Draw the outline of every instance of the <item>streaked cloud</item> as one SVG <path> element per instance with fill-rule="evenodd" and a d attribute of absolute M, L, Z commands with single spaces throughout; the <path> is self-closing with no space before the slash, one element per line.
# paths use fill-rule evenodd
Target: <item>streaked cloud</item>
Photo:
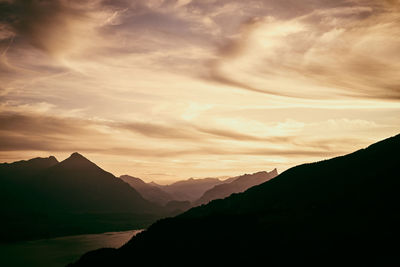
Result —
<path fill-rule="evenodd" d="M 394 100 L 400 97 L 400 85 L 397 73 L 400 68 L 399 57 L 400 42 L 398 38 L 399 21 L 395 18 L 399 17 L 399 9 L 394 5 L 397 1 L 390 5 L 384 1 L 374 4 L 367 1 L 360 1 L 351 6 L 338 7 L 327 9 L 316 9 L 309 13 L 288 20 L 284 20 L 271 16 L 254 19 L 244 27 L 240 35 L 222 48 L 219 58 L 210 65 L 210 79 L 230 86 L 267 94 L 308 99 L 313 98 L 322 100 L 328 98 L 372 98 L 386 100 Z"/>
<path fill-rule="evenodd" d="M 282 170 L 294 165 L 347 153 L 378 140 L 398 133 L 400 122 L 400 77 L 400 31 L 400 3 L 396 0 L 303 0 L 252 0 L 248 1 L 228 0 L 211 1 L 195 0 L 110 1 L 106 0 L 79 1 L 63 0 L 0 0 L 0 161 L 6 161 L 54 154 L 60 159 L 75 151 L 81 152 L 116 174 L 129 174 L 157 180 L 190 177 L 232 175 L 277 167 Z"/>

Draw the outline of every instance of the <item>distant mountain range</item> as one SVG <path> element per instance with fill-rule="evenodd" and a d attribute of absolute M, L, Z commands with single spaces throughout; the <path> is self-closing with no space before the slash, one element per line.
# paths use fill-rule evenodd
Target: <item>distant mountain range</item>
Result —
<path fill-rule="evenodd" d="M 173 200 L 182 201 L 188 201 L 192 202 L 196 200 L 206 191 L 210 189 L 216 185 L 224 183 L 225 182 L 217 178 L 207 178 L 197 179 L 191 178 L 186 180 L 176 182 L 169 185 L 161 185 L 153 184 L 173 196 Z"/>
<path fill-rule="evenodd" d="M 198 198 L 206 191 L 216 185 L 220 185 L 233 179 L 222 181 L 216 178 L 196 179 L 190 179 L 163 186 L 153 183 L 146 183 L 140 179 L 126 175 L 117 178 L 110 173 L 105 171 L 79 153 L 73 153 L 70 157 L 60 163 L 52 156 L 45 158 L 35 158 L 31 160 L 0 164 L 0 206 L 2 210 L 2 219 L 0 227 L 0 242 L 52 237 L 73 234 L 136 229 L 145 227 L 159 218 L 178 214 L 192 207 L 192 201 Z"/>
<path fill-rule="evenodd" d="M 144 198 L 155 203 L 157 203 L 160 205 L 165 205 L 169 202 L 175 199 L 174 198 L 171 194 L 170 194 L 161 189 L 159 186 L 156 186 L 150 183 L 145 182 L 139 178 L 134 177 L 127 175 L 123 175 L 119 178 L 123 180 L 123 181 L 127 183 L 133 188 L 139 192 Z"/>
<path fill-rule="evenodd" d="M 225 198 L 229 196 L 234 193 L 239 193 L 244 191 L 256 185 L 258 185 L 271 179 L 276 177 L 278 175 L 277 168 L 269 172 L 264 171 L 251 174 L 246 174 L 238 177 L 234 177 L 226 182 L 216 185 L 212 188 L 208 190 L 197 200 L 193 203 L 194 207 L 202 204 L 206 204 L 212 200 Z"/>
<path fill-rule="evenodd" d="M 160 220 L 119 249 L 103 249 L 85 254 L 74 266 L 124 266 L 145 264 L 152 267 L 159 263 L 164 266 L 203 265 L 281 266 L 286 265 L 305 266 L 395 266 L 399 265 L 398 250 L 398 242 L 400 235 L 400 181 L 399 168 L 400 134 L 350 154 L 316 163 L 299 165 L 284 172 L 277 177 L 241 193 L 194 208 L 176 217 Z"/>
<path fill-rule="evenodd" d="M 277 176 L 279 172 L 275 169 L 270 172 L 263 171 L 251 174 L 247 174 L 240 176 L 233 177 L 223 180 L 216 178 L 211 178 L 195 179 L 191 178 L 187 180 L 179 181 L 169 185 L 160 185 L 153 182 L 147 183 L 138 178 L 127 175 L 120 176 L 121 179 L 130 185 L 140 193 L 145 199 L 166 207 L 170 210 L 186 210 L 190 207 L 208 203 L 210 201 L 216 199 L 224 198 L 234 193 L 242 192 L 251 187 L 259 184 Z"/>

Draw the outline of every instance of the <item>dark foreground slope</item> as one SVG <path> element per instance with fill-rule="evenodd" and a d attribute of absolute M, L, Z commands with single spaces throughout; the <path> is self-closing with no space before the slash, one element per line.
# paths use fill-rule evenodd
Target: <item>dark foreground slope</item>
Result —
<path fill-rule="evenodd" d="M 376 266 L 399 264 L 398 252 L 400 213 L 400 181 L 399 168 L 400 134 L 351 154 L 325 161 L 302 165 L 292 168 L 273 179 L 239 194 L 235 194 L 223 200 L 215 200 L 206 205 L 194 208 L 174 218 L 161 220 L 117 250 L 103 249 L 85 254 L 75 266 L 135 266 L 141 262 L 151 266 L 161 262 L 165 266 L 184 265 L 188 266 L 202 264 L 227 266 L 233 264 L 273 266 L 286 264 L 299 265 L 303 263 L 321 266 L 333 265 L 338 266 L 372 264 Z"/>
<path fill-rule="evenodd" d="M 53 157 L 32 159 L 32 160 L 0 165 L 0 205 L 2 216 L 0 223 L 0 243 L 4 242 L 51 237 L 74 234 L 103 232 L 109 231 L 139 229 L 147 226 L 162 216 L 163 212 L 162 208 L 146 200 L 134 189 L 120 179 L 102 169 L 78 153 L 74 153 L 66 160 L 59 162 Z"/>

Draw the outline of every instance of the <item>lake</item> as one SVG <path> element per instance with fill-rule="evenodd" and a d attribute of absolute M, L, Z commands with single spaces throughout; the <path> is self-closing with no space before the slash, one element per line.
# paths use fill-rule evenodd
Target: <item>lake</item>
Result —
<path fill-rule="evenodd" d="M 99 234 L 93 234 L 69 236 L 55 238 L 21 242 L 9 244 L 0 245 L 0 266 L 5 266 L 9 267 L 18 266 L 56 266 L 54 267 L 62 266 L 75 261 L 86 252 L 97 249 L 107 247 L 112 248 L 116 248 L 120 247 L 142 230 L 130 230 L 132 231 L 114 232 L 110 232 Z"/>

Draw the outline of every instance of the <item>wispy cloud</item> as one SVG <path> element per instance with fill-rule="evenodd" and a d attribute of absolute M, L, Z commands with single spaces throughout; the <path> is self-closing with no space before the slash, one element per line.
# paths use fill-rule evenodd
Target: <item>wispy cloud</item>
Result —
<path fill-rule="evenodd" d="M 324 158 L 349 152 L 399 131 L 400 91 L 400 53 L 399 26 L 400 3 L 396 0 L 251 0 L 247 1 L 231 0 L 210 1 L 196 0 L 118 1 L 100 0 L 85 1 L 55 0 L 0 0 L 0 159 L 9 160 L 53 153 L 62 158 L 72 151 L 86 153 L 112 171 L 136 175 L 154 173 L 155 168 L 176 177 L 228 175 L 260 170 L 272 164 L 281 169 L 300 163 Z"/>
<path fill-rule="evenodd" d="M 270 16 L 256 19 L 246 24 L 239 37 L 234 39 L 220 49 L 220 57 L 210 64 L 210 79 L 234 87 L 269 94 L 299 98 L 316 98 L 321 100 L 331 98 L 372 98 L 386 100 L 394 100 L 400 98 L 399 79 L 397 73 L 400 68 L 398 59 L 400 43 L 397 37 L 399 9 L 394 6 L 395 2 L 381 2 L 355 1 L 352 6 L 345 5 L 332 8 L 318 8 L 300 16 L 285 20 Z"/>
<path fill-rule="evenodd" d="M 199 125 L 184 123 L 168 126 L 160 124 L 140 122 L 119 122 L 95 119 L 85 119 L 73 117 L 50 116 L 36 113 L 0 113 L 0 134 L 2 142 L 1 150 L 5 151 L 20 150 L 56 151 L 68 152 L 78 150 L 84 152 L 102 152 L 106 154 L 120 154 L 150 157 L 164 157 L 195 154 L 272 156 L 290 155 L 295 156 L 314 156 L 337 155 L 345 151 L 348 146 L 366 143 L 353 137 L 341 137 L 309 138 L 307 131 L 318 131 L 318 127 L 334 130 L 342 129 L 362 131 L 383 128 L 375 123 L 361 120 L 329 120 L 324 122 L 307 124 L 296 130 L 295 135 L 287 135 L 292 132 L 285 130 L 286 135 L 276 136 L 265 136 L 245 134 L 240 132 L 221 128 L 204 127 Z M 289 121 L 285 127 L 282 123 L 265 125 L 266 129 L 272 132 L 291 128 L 290 124 L 297 124 Z M 159 143 L 163 144 L 166 139 L 170 145 L 158 147 Z M 219 143 L 222 139 L 226 144 Z"/>

